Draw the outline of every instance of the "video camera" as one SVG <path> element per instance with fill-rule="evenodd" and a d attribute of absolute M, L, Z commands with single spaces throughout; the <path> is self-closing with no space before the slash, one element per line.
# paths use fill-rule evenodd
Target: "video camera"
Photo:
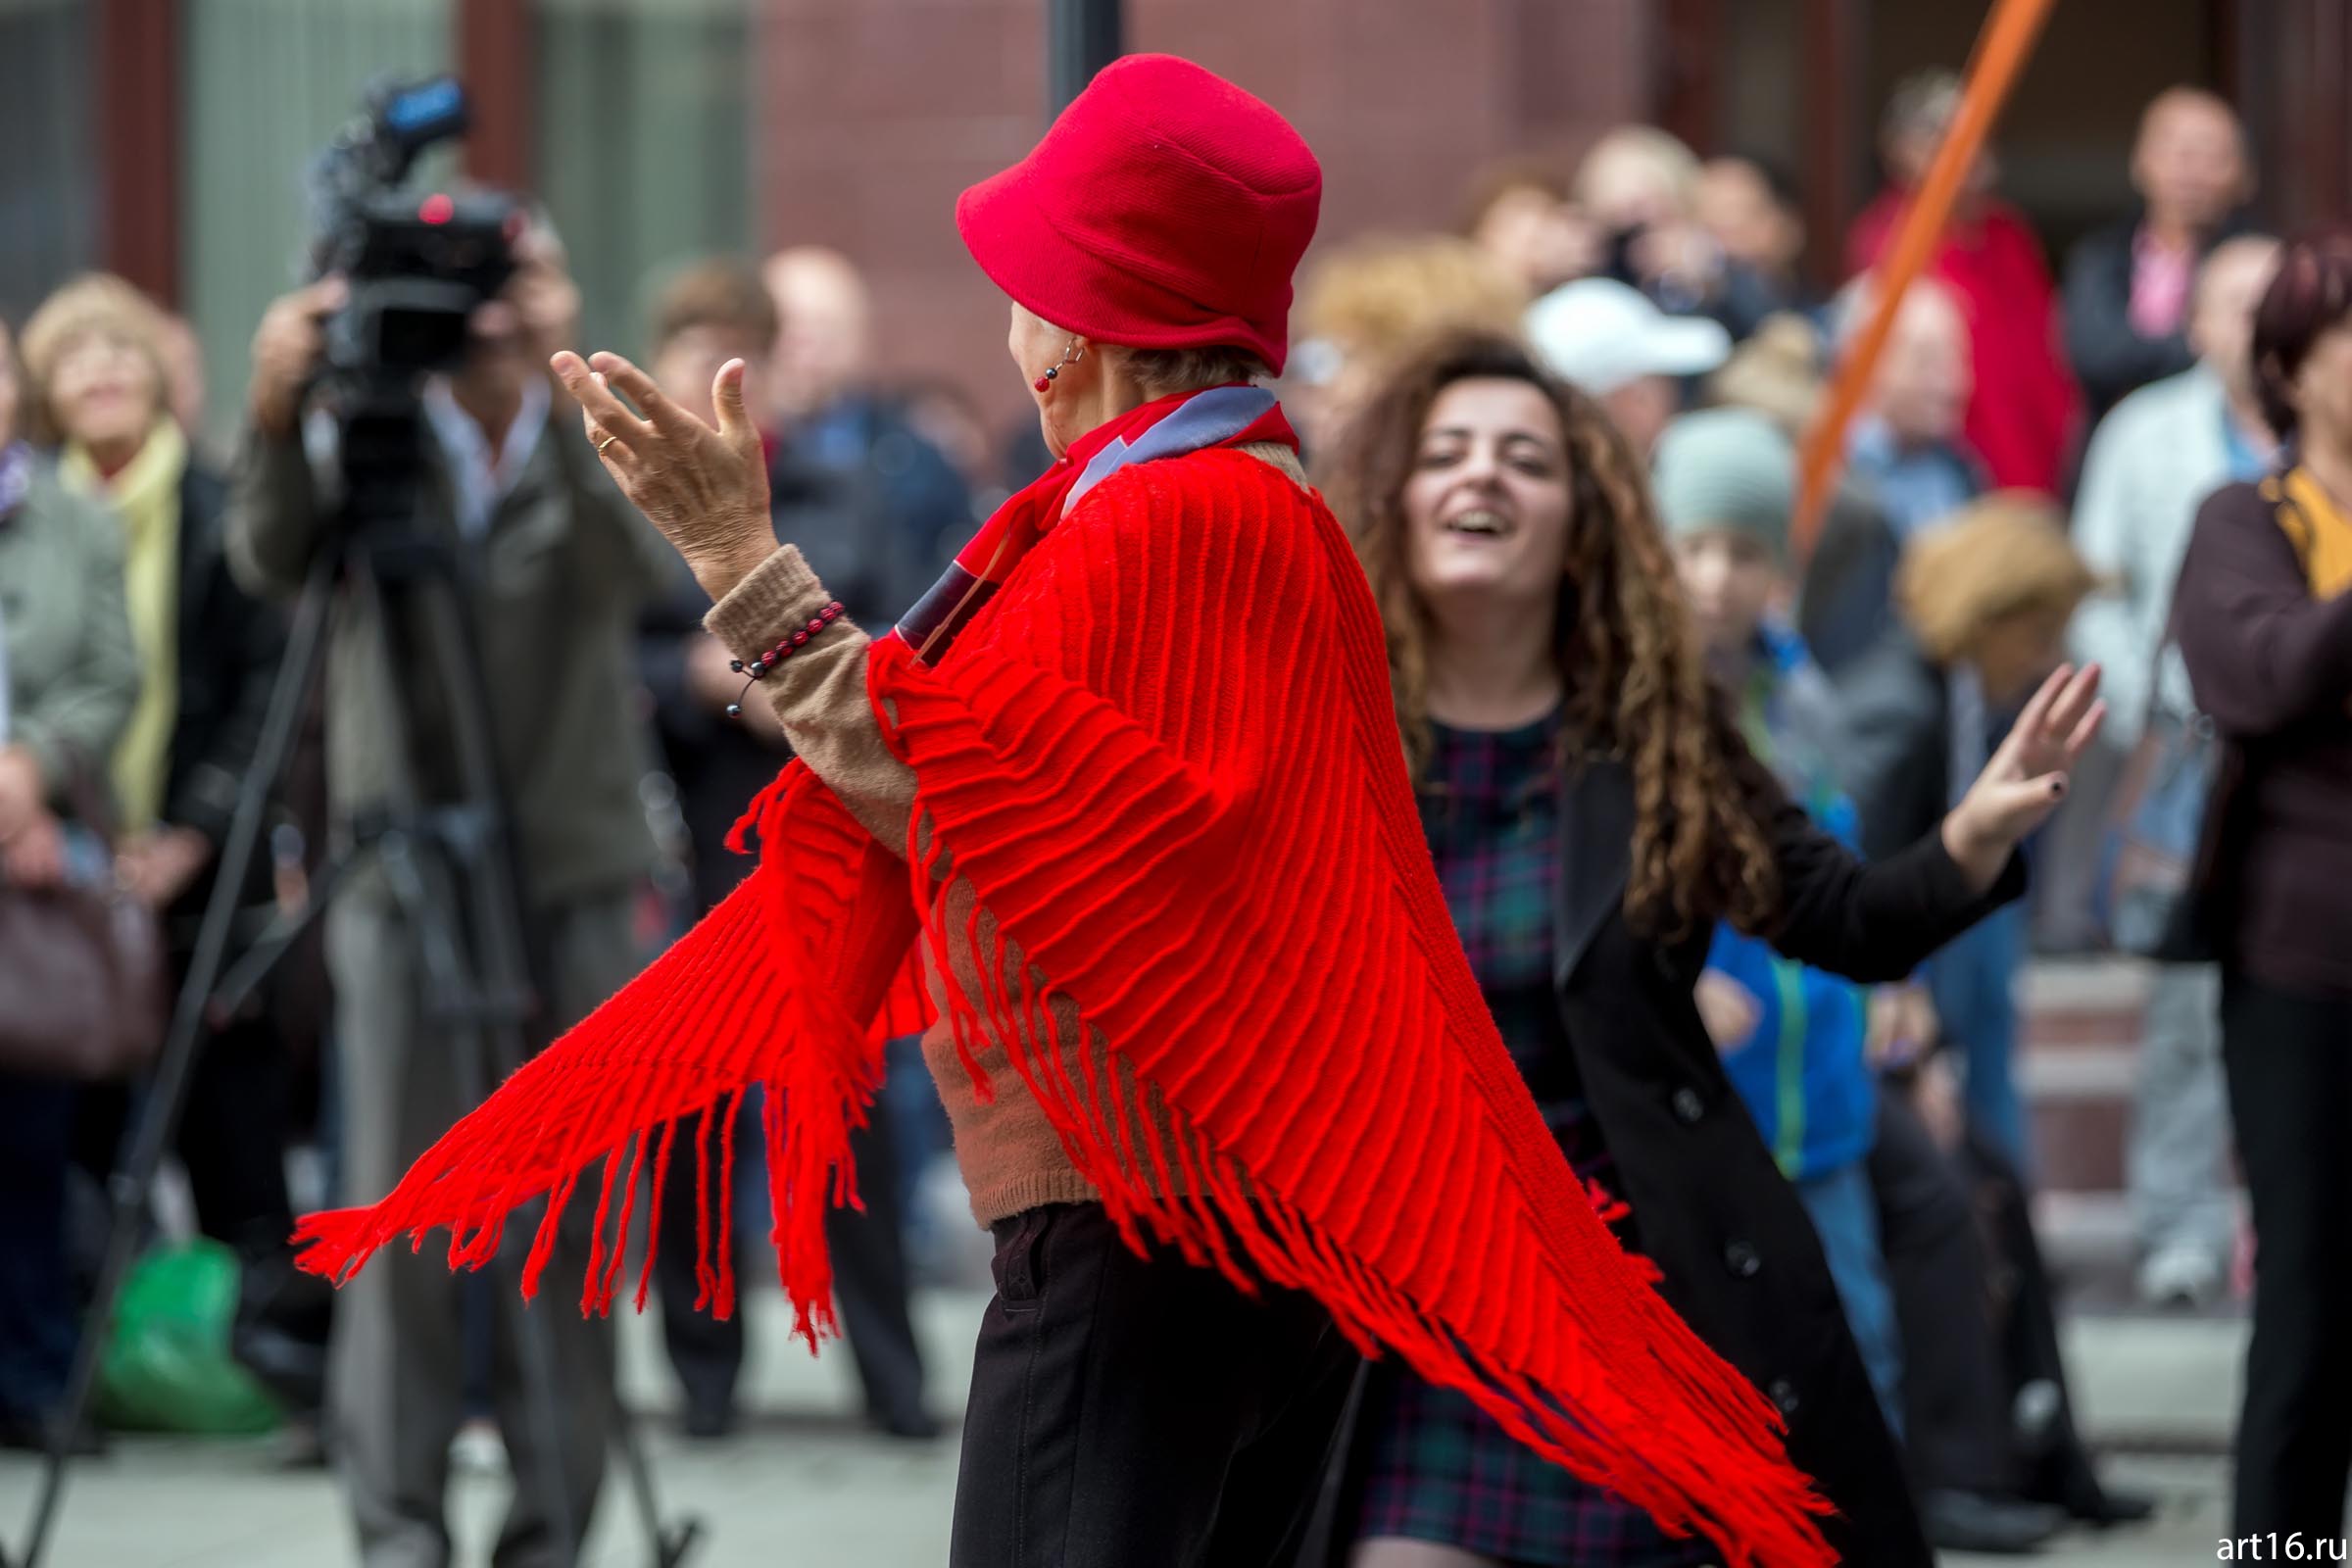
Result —
<path fill-rule="evenodd" d="M 341 274 L 350 283 L 349 303 L 326 323 L 326 361 L 330 377 L 382 380 L 452 368 L 465 354 L 467 320 L 475 308 L 500 292 L 515 270 L 514 250 L 527 217 L 514 197 L 490 193 L 411 195 L 399 189 L 423 152 L 468 128 L 467 101 L 456 78 L 444 75 L 412 84 L 386 84 L 369 92 L 364 115 L 346 127 L 313 165 L 309 177 L 317 229 L 313 261 L 317 275 Z"/>

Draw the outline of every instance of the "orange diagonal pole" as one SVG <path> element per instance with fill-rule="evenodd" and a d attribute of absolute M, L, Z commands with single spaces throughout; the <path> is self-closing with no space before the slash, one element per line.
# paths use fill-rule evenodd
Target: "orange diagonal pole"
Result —
<path fill-rule="evenodd" d="M 1873 310 L 1866 326 L 1836 371 L 1821 418 L 1807 436 L 1800 458 L 1799 505 L 1792 543 L 1798 560 L 1808 558 L 1842 464 L 1845 432 L 1870 384 L 1903 292 L 1926 266 L 1943 230 L 1964 182 L 2033 47 L 2054 0 L 1996 0 L 1976 46 L 1958 104 L 1936 156 L 1891 243 L 1874 268 Z"/>

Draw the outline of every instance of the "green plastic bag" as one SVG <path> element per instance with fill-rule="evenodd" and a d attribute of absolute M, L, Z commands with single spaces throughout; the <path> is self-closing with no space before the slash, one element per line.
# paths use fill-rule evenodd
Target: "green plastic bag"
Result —
<path fill-rule="evenodd" d="M 240 1268 L 233 1251 L 215 1241 L 200 1239 L 152 1250 L 133 1266 L 122 1293 L 113 1333 L 102 1355 L 97 1396 L 97 1416 L 107 1428 L 213 1435 L 247 1435 L 269 1431 L 278 1423 L 279 1410 L 265 1389 L 232 1355 L 229 1343 L 239 1301 Z"/>

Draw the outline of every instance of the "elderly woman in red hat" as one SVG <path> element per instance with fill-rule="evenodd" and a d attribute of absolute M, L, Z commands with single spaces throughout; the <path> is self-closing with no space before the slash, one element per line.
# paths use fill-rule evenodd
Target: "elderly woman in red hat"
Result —
<path fill-rule="evenodd" d="M 1292 274 L 1316 223 L 1320 169 L 1273 109 L 1193 64 L 1144 55 L 1108 67 L 1021 164 L 964 194 L 957 223 L 978 264 L 1011 299 L 1009 349 L 1056 462 L 999 511 L 936 588 L 878 638 L 853 626 L 796 550 L 775 545 L 740 362 L 718 371 L 713 429 L 615 355 L 555 362 L 614 479 L 674 543 L 716 602 L 709 617 L 800 754 L 744 818 L 761 860 L 738 890 L 636 982 L 512 1079 L 372 1206 L 306 1218 L 306 1266 L 339 1278 L 391 1239 L 447 1225 L 456 1265 L 493 1256 L 508 1213 L 548 1194 L 524 1286 L 534 1288 L 561 1209 L 586 1175 L 601 1188 L 584 1307 L 609 1306 L 643 1173 L 660 1200 L 682 1116 L 725 1129 L 743 1094 L 760 1085 L 781 1279 L 808 1335 L 831 1326 L 822 1213 L 856 1198 L 847 1132 L 866 1113 L 884 1038 L 922 1026 L 978 1220 L 995 1231 L 997 1289 L 980 1332 L 950 1560 L 968 1568 L 1275 1564 L 1294 1550 L 1357 1351 L 1395 1353 L 1427 1381 L 1465 1392 L 1523 1443 L 1646 1508 L 1669 1533 L 1709 1535 L 1729 1564 L 1826 1565 L 1818 1495 L 1784 1458 L 1774 1407 L 1683 1326 L 1591 1210 L 1483 1005 L 1421 837 L 1395 721 L 1380 617 L 1345 533 L 1301 477 L 1290 425 L 1256 379 L 1283 368 Z M 702 1194 L 696 1263 L 711 1309 L 731 1309 L 725 1182 Z"/>

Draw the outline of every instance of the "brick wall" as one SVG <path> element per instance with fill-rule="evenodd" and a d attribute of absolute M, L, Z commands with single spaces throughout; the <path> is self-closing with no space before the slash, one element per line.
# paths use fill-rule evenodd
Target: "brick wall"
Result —
<path fill-rule="evenodd" d="M 1020 409 L 1021 387 L 1004 355 L 1004 308 L 956 239 L 951 213 L 957 191 L 1021 157 L 1044 127 L 1044 0 L 766 0 L 760 38 L 759 172 L 769 245 L 815 241 L 840 247 L 866 268 L 874 293 L 879 370 L 952 374 L 1006 417 Z M 1573 152 L 1608 125 L 1642 113 L 1650 99 L 1648 9 L 1641 0 L 1128 0 L 1127 48 L 1185 54 L 1271 101 L 1298 124 L 1324 163 L 1327 184 L 1319 244 L 1366 232 L 1451 223 L 1469 172 L 1494 157 L 1545 148 Z"/>

